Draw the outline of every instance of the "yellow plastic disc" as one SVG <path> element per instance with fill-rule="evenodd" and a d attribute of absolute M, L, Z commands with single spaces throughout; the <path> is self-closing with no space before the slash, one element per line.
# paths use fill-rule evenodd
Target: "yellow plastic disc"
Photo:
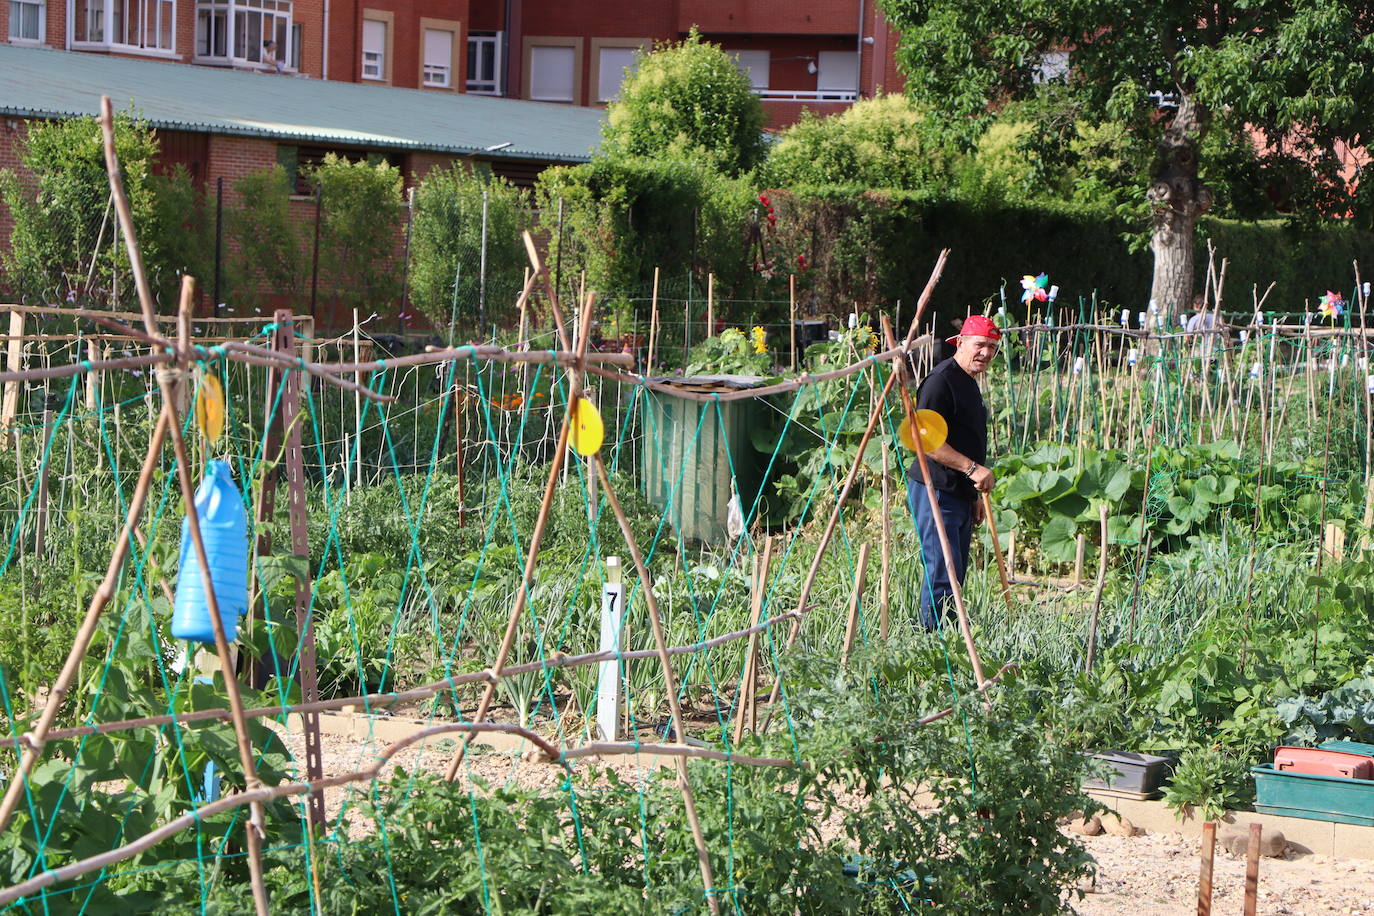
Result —
<path fill-rule="evenodd" d="M 899 430 L 899 435 L 902 443 L 908 450 L 915 451 L 915 441 L 911 427 L 915 426 L 919 432 L 922 451 L 929 453 L 946 442 L 948 429 L 945 419 L 937 412 L 929 409 L 917 409 L 911 421 L 902 424 Z"/>
<path fill-rule="evenodd" d="M 207 373 L 202 378 L 196 400 L 195 409 L 198 428 L 211 446 L 215 445 L 223 433 L 225 418 L 225 401 L 222 386 L 217 376 Z"/>
<path fill-rule="evenodd" d="M 590 401 L 579 398 L 573 406 L 570 435 L 573 447 L 580 455 L 587 456 L 597 453 L 602 445 L 604 437 L 604 425 L 598 410 Z"/>

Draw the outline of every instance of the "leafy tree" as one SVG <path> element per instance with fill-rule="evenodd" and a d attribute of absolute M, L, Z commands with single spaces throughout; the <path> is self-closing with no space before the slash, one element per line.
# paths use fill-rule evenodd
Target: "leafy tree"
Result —
<path fill-rule="evenodd" d="M 765 120 L 761 104 L 751 90 L 749 82 L 730 57 L 716 45 L 703 42 L 694 28 L 681 43 L 663 45 L 651 54 L 638 54 L 636 70 L 622 85 L 619 99 L 610 105 L 603 135 L 603 153 L 612 156 L 701 156 L 728 174 L 738 175 L 762 162 L 765 151 L 762 130 Z"/>
<path fill-rule="evenodd" d="M 1341 143 L 1357 143 L 1374 115 L 1374 6 L 1342 0 L 1257 0 L 1222 5 L 1205 0 L 1141 3 L 1130 0 L 882 0 L 885 12 L 903 34 L 899 54 L 913 96 L 942 100 L 941 114 L 954 129 L 971 138 L 997 105 L 1034 95 L 1044 53 L 1070 49 L 1070 68 L 1063 78 L 1070 95 L 1088 123 L 1117 122 L 1137 141 L 1153 146 L 1147 171 L 1139 176 L 1150 216 L 1151 246 L 1155 257 L 1152 296 L 1165 309 L 1187 304 L 1193 287 L 1194 232 L 1198 219 L 1214 205 L 1214 190 L 1204 181 L 1209 130 L 1253 130 L 1258 140 L 1254 160 L 1237 163 L 1302 219 L 1354 210 L 1362 223 L 1371 220 L 1371 188 L 1351 189 L 1341 177 Z"/>
<path fill-rule="evenodd" d="M 549 263 L 560 263 L 565 280 L 586 269 L 588 288 L 617 294 L 640 287 L 651 279 L 656 266 L 664 277 L 676 280 L 692 273 L 698 283 L 705 282 L 707 273 L 714 271 L 718 296 L 737 289 L 754 276 L 748 238 L 751 214 L 761 207 L 749 179 L 726 176 L 701 159 L 678 157 L 598 157 L 579 166 L 552 168 L 542 172 L 537 190 L 541 227 L 550 237 Z"/>
<path fill-rule="evenodd" d="M 508 307 L 520 290 L 527 261 L 520 234 L 525 225 L 525 201 L 518 189 L 502 178 L 489 179 L 456 165 L 450 168 L 431 170 L 416 188 L 413 217 L 410 280 L 410 298 L 436 328 L 448 327 L 457 315 L 475 320 L 482 292 L 480 275 L 484 200 L 487 214 L 485 299 L 490 313 L 493 305 Z"/>
<path fill-rule="evenodd" d="M 402 179 L 399 169 L 384 162 L 352 161 L 331 153 L 311 172 L 311 181 L 321 189 L 323 200 L 319 271 L 322 289 L 347 307 L 373 306 L 394 299 L 400 292 L 396 227 L 402 222 Z"/>
<path fill-rule="evenodd" d="M 948 179 L 949 158 L 931 128 L 928 112 L 917 102 L 903 95 L 886 95 L 858 102 L 840 114 L 821 119 L 806 110 L 799 122 L 784 132 L 770 151 L 765 171 L 766 182 L 773 187 L 804 185 L 847 185 L 914 190 Z"/>
<path fill-rule="evenodd" d="M 0 198 L 13 221 L 8 250 L 0 254 L 8 284 L 23 297 L 62 298 L 112 305 L 131 302 L 134 292 L 124 244 L 117 244 L 100 126 L 93 118 L 31 122 L 19 156 L 23 177 L 11 170 L 0 171 Z M 198 211 L 190 206 L 195 196 L 185 175 L 161 180 L 152 173 L 159 146 L 154 129 L 128 112 L 115 115 L 116 151 L 150 282 L 160 296 L 174 295 L 180 272 L 191 266 L 186 229 Z"/>
<path fill-rule="evenodd" d="M 249 300 L 262 302 L 262 296 L 270 292 L 285 295 L 298 302 L 308 294 L 309 272 L 304 226 L 290 218 L 291 185 L 281 164 L 275 166 L 248 174 L 234 184 L 238 204 L 228 211 L 227 223 L 235 252 L 233 274 L 243 279 L 240 288 Z"/>

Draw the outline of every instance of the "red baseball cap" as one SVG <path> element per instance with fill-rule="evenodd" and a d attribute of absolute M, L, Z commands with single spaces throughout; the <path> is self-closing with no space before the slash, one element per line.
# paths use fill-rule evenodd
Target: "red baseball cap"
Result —
<path fill-rule="evenodd" d="M 957 344 L 959 336 L 980 336 L 995 340 L 1000 340 L 1000 331 L 991 319 L 983 314 L 969 316 L 964 320 L 960 332 L 946 339 L 946 343 L 953 345 Z"/>

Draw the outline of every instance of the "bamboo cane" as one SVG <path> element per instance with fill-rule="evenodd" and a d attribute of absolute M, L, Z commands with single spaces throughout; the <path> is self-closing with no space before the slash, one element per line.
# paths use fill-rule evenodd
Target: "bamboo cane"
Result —
<path fill-rule="evenodd" d="M 1003 557 L 992 504 L 990 494 L 983 492 L 980 496 L 984 511 L 984 517 L 988 525 L 994 554 L 999 575 L 1002 596 L 1009 612 L 1012 610 L 1011 599 L 1011 589 L 1007 566 Z"/>
<path fill-rule="evenodd" d="M 563 418 L 540 508 L 530 540 L 520 588 L 510 614 L 496 658 L 488 672 L 489 678 L 472 720 L 482 722 L 489 711 L 504 664 L 513 646 L 520 621 L 528 602 L 539 551 L 548 521 L 555 492 L 568 448 L 572 417 L 580 396 L 580 375 L 574 374 L 570 380 L 569 407 Z M 589 296 L 584 305 L 580 321 L 576 355 L 579 363 L 585 354 L 588 342 L 591 314 L 594 297 Z M 471 740 L 470 734 L 464 737 L 447 770 L 446 778 L 449 782 L 455 780 Z"/>
<path fill-rule="evenodd" d="M 946 568 L 951 571 L 955 569 L 952 550 L 945 527 L 930 473 L 926 455 L 918 434 L 912 436 L 916 447 L 915 452 L 919 465 Z M 972 635 L 963 598 L 962 585 L 956 576 L 950 575 L 951 593 L 960 629 L 972 667 L 976 684 L 980 687 L 987 683 Z M 899 361 L 893 376 L 901 376 L 904 382 L 899 387 L 904 409 L 904 422 L 911 423 L 916 415 L 910 392 L 905 382 L 906 365 Z M 890 344 L 893 340 L 891 325 L 884 315 L 883 328 L 885 338 Z"/>
<path fill-rule="evenodd" d="M 250 790 L 258 787 L 254 757 L 227 643 L 225 639 L 194 502 L 194 488 L 176 409 L 173 376 L 158 372 L 158 382 L 162 395 L 168 435 L 173 446 L 187 523 L 199 566 L 234 725 L 246 788 Z M 157 334 L 156 313 L 116 155 L 113 112 L 109 96 L 102 96 L 100 121 L 103 135 L 105 160 L 119 226 L 122 230 L 147 333 Z M 267 916 L 268 902 L 262 875 L 260 842 L 263 835 L 263 817 L 261 804 L 254 804 L 245 830 L 254 903 L 258 916 Z M 183 278 L 180 305 L 181 324 L 185 326 L 194 303 L 194 281 L 188 276 Z M 183 374 L 189 363 L 183 362 L 181 369 Z"/>
<path fill-rule="evenodd" d="M 1091 677 L 1095 658 L 1097 626 L 1105 587 L 1109 539 L 1108 518 L 1108 508 L 1105 502 L 1099 506 L 1100 538 L 1099 561 L 1094 590 L 1094 601 L 1088 627 L 1085 664 L 1085 672 Z"/>
<path fill-rule="evenodd" d="M 599 455 L 592 455 L 592 460 L 607 501 L 617 521 L 638 574 L 651 627 L 665 682 L 664 687 L 675 734 L 679 744 L 687 744 L 687 737 L 677 696 L 677 682 L 667 649 L 667 644 L 653 589 L 653 582 L 645 565 L 632 529 L 615 493 Z M 676 762 L 679 788 L 682 794 L 687 818 L 695 843 L 707 901 L 713 916 L 718 916 L 720 909 L 716 896 L 710 857 L 699 821 L 684 758 L 678 757 Z"/>
<path fill-rule="evenodd" d="M 882 502 L 882 512 L 880 556 L 879 605 L 879 639 L 884 642 L 888 640 L 890 624 L 890 581 L 891 559 L 891 482 L 889 476 L 890 461 L 888 439 L 884 436 L 881 442 L 882 474 L 881 482 Z"/>
<path fill-rule="evenodd" d="M 756 724 L 753 720 L 755 715 L 755 690 L 757 678 L 758 652 L 758 634 L 754 633 L 748 640 L 739 688 L 736 692 L 736 717 L 733 734 L 732 746 L 738 746 L 742 740 L 744 727 Z M 765 538 L 763 553 L 755 558 L 751 600 L 750 629 L 758 625 L 766 595 L 766 585 L 771 564 L 772 538 Z"/>
<path fill-rule="evenodd" d="M 860 547 L 853 589 L 846 619 L 846 628 L 841 653 L 840 664 L 842 668 L 847 667 L 847 662 L 855 640 L 862 597 L 865 586 L 870 544 L 864 542 Z"/>

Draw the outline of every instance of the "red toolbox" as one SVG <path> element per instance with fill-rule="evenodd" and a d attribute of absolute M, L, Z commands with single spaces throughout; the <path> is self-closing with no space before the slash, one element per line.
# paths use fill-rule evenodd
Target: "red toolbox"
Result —
<path fill-rule="evenodd" d="M 1374 779 L 1374 757 L 1356 753 L 1324 749 L 1281 746 L 1275 751 L 1274 766 L 1276 770 L 1325 776 L 1361 779 Z"/>

